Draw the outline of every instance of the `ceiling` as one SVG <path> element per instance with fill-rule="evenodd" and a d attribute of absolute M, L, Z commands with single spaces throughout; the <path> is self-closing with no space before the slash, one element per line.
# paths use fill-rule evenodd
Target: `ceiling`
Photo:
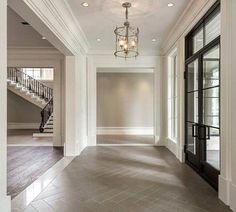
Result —
<path fill-rule="evenodd" d="M 24 25 L 20 22 L 24 22 L 24 20 L 16 13 L 10 8 L 8 6 L 7 15 L 7 22 L 8 20 L 7 27 L 7 33 L 8 47 L 52 47 L 52 46 L 47 40 L 43 40 L 41 35 L 32 27 L 30 26 Z"/>
<path fill-rule="evenodd" d="M 139 45 L 140 51 L 155 51 L 160 47 L 165 37 L 176 22 L 178 18 L 191 0 L 129 0 L 132 4 L 133 7 L 129 9 L 129 18 L 132 25 L 140 27 L 140 43 Z M 114 28 L 117 26 L 123 25 L 124 19 L 124 8 L 120 5 L 125 1 L 119 0 L 67 0 L 68 3 L 79 22 L 93 50 L 113 50 L 115 47 L 115 43 Z M 81 3 L 85 1 L 89 3 L 89 7 L 82 7 Z M 169 7 L 166 5 L 170 2 L 174 3 L 174 7 Z M 99 43 L 97 40 L 98 38 L 102 40 Z M 156 42 L 152 42 L 152 39 L 156 39 Z"/>

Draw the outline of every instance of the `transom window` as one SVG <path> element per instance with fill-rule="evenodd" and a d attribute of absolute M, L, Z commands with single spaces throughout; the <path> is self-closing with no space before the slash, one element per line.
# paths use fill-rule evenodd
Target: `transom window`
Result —
<path fill-rule="evenodd" d="M 214 6 L 205 16 L 205 18 L 203 17 L 202 21 L 199 22 L 188 35 L 186 38 L 188 40 L 186 48 L 186 59 L 190 57 L 194 54 L 198 52 L 204 47 L 208 45 L 210 43 L 220 35 L 220 8 L 214 8 Z"/>

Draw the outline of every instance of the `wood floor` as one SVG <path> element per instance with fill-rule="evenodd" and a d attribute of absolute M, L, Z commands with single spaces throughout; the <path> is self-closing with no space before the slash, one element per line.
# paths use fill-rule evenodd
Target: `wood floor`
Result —
<path fill-rule="evenodd" d="M 12 146 L 8 146 L 7 153 L 7 166 L 8 176 L 7 174 L 8 180 L 8 194 L 13 198 L 16 196 L 39 177 L 44 173 L 58 161 L 63 157 L 63 148 L 57 148 L 42 146 L 43 147 Z"/>
<path fill-rule="evenodd" d="M 13 129 L 15 130 L 8 130 L 7 142 L 9 146 L 53 146 L 53 138 L 51 137 L 47 137 L 35 138 L 33 137 L 33 133 L 38 132 L 37 130 L 17 130 Z"/>
<path fill-rule="evenodd" d="M 188 166 L 179 162 L 173 154 L 163 147 L 135 147 L 99 146 L 97 147 L 88 147 L 82 152 L 80 156 L 74 159 L 66 169 L 56 178 L 52 182 L 28 207 L 24 212 L 127 212 L 227 212 L 232 211 L 219 200 L 217 192 L 210 186 Z"/>

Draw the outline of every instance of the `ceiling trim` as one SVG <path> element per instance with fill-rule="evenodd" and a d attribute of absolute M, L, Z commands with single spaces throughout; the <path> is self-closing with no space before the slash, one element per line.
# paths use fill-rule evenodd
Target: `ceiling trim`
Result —
<path fill-rule="evenodd" d="M 183 13 L 180 17 L 176 23 L 169 32 L 167 36 L 165 36 L 166 38 L 163 42 L 162 46 L 161 47 L 161 51 L 162 55 L 164 55 L 176 44 L 177 40 L 181 38 L 181 36 L 185 36 L 197 22 L 207 11 L 215 2 L 217 0 L 196 0 L 198 1 L 191 0 L 191 1 L 185 9 Z"/>
<path fill-rule="evenodd" d="M 37 1 L 33 0 L 8 0 L 9 6 L 13 9 L 20 15 L 24 18 L 28 15 L 29 23 L 42 34 L 41 30 L 45 31 L 45 27 L 51 31 L 44 36 L 48 35 L 47 39 L 52 43 L 56 43 L 55 38 L 59 40 L 63 44 L 59 44 L 60 46 L 64 45 L 68 49 L 72 55 L 76 55 L 79 53 L 83 53 L 83 54 L 87 53 L 89 48 L 89 44 L 86 37 L 79 24 L 78 21 L 76 21 L 74 16 L 65 0 L 60 1 L 46 0 Z M 37 26 L 40 22 L 37 20 L 33 20 L 32 13 L 37 16 L 40 20 L 45 26 Z M 29 8 L 31 11 L 30 13 Z M 29 21 L 32 20 L 32 22 Z"/>

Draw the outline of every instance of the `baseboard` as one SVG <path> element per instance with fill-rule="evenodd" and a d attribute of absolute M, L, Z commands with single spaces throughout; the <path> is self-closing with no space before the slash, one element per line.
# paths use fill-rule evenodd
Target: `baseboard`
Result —
<path fill-rule="evenodd" d="M 230 181 L 226 179 L 222 176 L 220 174 L 219 179 L 219 199 L 220 199 L 227 205 L 229 205 L 230 201 L 229 202 L 230 191 L 229 193 L 230 189 Z"/>
<path fill-rule="evenodd" d="M 153 127 L 97 127 L 97 135 L 154 135 L 154 131 Z"/>
<path fill-rule="evenodd" d="M 0 197 L 0 207 L 1 211 L 7 212 L 11 212 L 11 200 L 10 196 L 7 196 L 2 199 Z"/>
<path fill-rule="evenodd" d="M 172 139 L 168 138 L 166 138 L 166 146 L 177 158 L 177 143 L 175 143 Z"/>
<path fill-rule="evenodd" d="M 236 200 L 235 202 L 236 198 L 236 185 L 234 185 L 231 181 L 230 188 L 230 199 L 229 197 L 230 201 L 229 200 L 230 204 L 230 208 L 234 211 L 236 211 Z"/>
<path fill-rule="evenodd" d="M 19 123 L 9 122 L 8 125 L 8 129 L 37 129 L 38 131 L 40 124 L 41 123 Z"/>

